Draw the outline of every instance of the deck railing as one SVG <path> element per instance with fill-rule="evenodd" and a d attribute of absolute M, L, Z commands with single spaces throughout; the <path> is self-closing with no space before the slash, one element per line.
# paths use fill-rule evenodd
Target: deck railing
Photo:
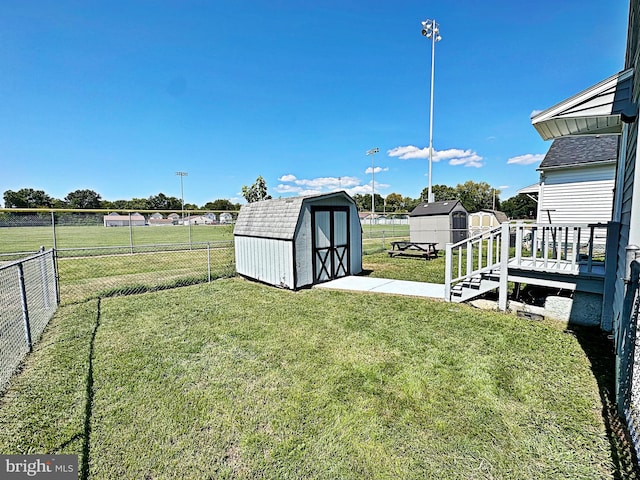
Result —
<path fill-rule="evenodd" d="M 450 301 L 452 288 L 457 284 L 490 272 L 500 275 L 500 294 L 499 305 L 501 309 L 506 309 L 506 294 L 509 268 L 514 268 L 544 272 L 555 272 L 567 274 L 594 273 L 596 266 L 601 274 L 603 270 L 608 224 L 529 224 L 521 222 L 505 222 L 499 227 L 473 236 L 455 244 L 446 244 L 445 291 L 445 298 Z"/>

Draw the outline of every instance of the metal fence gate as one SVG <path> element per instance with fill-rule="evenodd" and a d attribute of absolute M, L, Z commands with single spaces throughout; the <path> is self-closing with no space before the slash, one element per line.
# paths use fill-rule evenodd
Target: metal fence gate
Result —
<path fill-rule="evenodd" d="M 40 337 L 44 329 L 56 311 L 58 304 L 58 296 L 55 265 L 54 250 L 48 250 L 17 261 L 11 262 L 0 266 L 0 391 L 2 391 L 7 382 L 26 354 L 32 350 L 32 346 Z"/>
<path fill-rule="evenodd" d="M 640 263 L 637 259 L 630 263 L 630 274 L 628 279 L 621 321 L 618 334 L 616 357 L 616 370 L 617 406 L 619 414 L 625 417 L 629 431 L 636 453 L 640 452 L 640 354 L 638 328 L 638 321 L 640 306 L 640 295 L 639 291 L 640 275 Z"/>

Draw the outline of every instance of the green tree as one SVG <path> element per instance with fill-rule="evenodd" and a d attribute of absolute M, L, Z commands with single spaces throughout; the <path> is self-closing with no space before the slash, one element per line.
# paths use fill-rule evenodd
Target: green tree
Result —
<path fill-rule="evenodd" d="M 267 192 L 267 187 L 266 182 L 262 176 L 258 176 L 255 183 L 249 187 L 242 185 L 242 194 L 245 199 L 248 203 L 251 203 L 272 198 Z"/>
<path fill-rule="evenodd" d="M 411 212 L 420 202 L 420 199 L 415 199 L 411 197 L 407 196 L 403 198 L 401 211 Z"/>
<path fill-rule="evenodd" d="M 396 212 L 402 210 L 403 198 L 401 194 L 395 193 L 391 193 L 386 196 L 385 202 L 386 200 L 386 212 Z"/>
<path fill-rule="evenodd" d="M 357 205 L 358 211 L 363 212 L 371 212 L 372 209 L 371 194 L 357 194 L 353 196 L 353 198 Z M 381 195 L 375 193 L 375 211 L 382 213 L 384 209 L 384 200 Z"/>
<path fill-rule="evenodd" d="M 485 182 L 475 182 L 470 180 L 462 184 L 456 186 L 457 197 L 470 214 L 485 209 L 492 209 L 494 204 L 494 198 L 496 210 L 500 208 L 499 199 L 500 190 L 495 189 Z"/>
<path fill-rule="evenodd" d="M 102 204 L 101 196 L 93 190 L 85 189 L 83 190 L 78 190 L 68 193 L 64 200 L 70 208 L 85 209 L 94 209 L 101 208 Z"/>
<path fill-rule="evenodd" d="M 532 198 L 525 194 L 519 194 L 501 202 L 501 209 L 509 218 L 516 219 L 535 219 L 537 215 L 537 202 Z"/>
<path fill-rule="evenodd" d="M 127 207 L 126 205 L 126 209 L 135 210 L 147 210 L 151 209 L 147 198 L 133 198 L 130 200 L 126 201 Z"/>
<path fill-rule="evenodd" d="M 149 209 L 156 210 L 172 210 L 181 209 L 182 205 L 181 200 L 175 197 L 169 197 L 162 193 L 157 194 L 159 195 L 153 195 L 148 198 L 147 202 Z"/>
<path fill-rule="evenodd" d="M 207 202 L 203 207 L 203 209 L 208 210 L 231 211 L 235 210 L 239 210 L 240 206 L 237 204 L 233 204 L 230 200 L 226 199 L 218 199 L 211 202 Z"/>
<path fill-rule="evenodd" d="M 4 198 L 5 208 L 49 208 L 54 204 L 54 199 L 41 190 L 35 190 L 31 188 L 24 188 L 15 192 L 11 190 L 4 191 Z"/>
<path fill-rule="evenodd" d="M 438 202 L 439 201 L 454 200 L 458 199 L 458 193 L 456 188 L 441 184 L 432 185 L 432 190 L 434 198 L 434 201 Z M 424 201 L 428 201 L 428 187 L 425 187 L 421 193 L 421 197 Z"/>

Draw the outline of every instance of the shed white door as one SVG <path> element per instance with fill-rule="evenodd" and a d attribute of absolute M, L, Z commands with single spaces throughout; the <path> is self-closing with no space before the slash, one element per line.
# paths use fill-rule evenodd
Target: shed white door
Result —
<path fill-rule="evenodd" d="M 349 214 L 348 207 L 312 207 L 313 249 L 313 262 L 314 284 L 349 275 L 350 271 L 349 246 Z"/>

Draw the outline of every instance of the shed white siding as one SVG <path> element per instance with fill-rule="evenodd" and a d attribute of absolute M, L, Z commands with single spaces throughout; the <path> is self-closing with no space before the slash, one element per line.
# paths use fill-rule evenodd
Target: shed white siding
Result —
<path fill-rule="evenodd" d="M 241 274 L 269 284 L 294 289 L 293 251 L 293 242 L 266 238 L 237 236 L 235 240 L 236 271 Z"/>
<path fill-rule="evenodd" d="M 538 223 L 549 223 L 549 216 L 552 223 L 605 223 L 611 220 L 612 214 L 615 177 L 615 168 L 613 164 L 594 166 L 595 167 L 554 170 L 545 171 L 538 208 Z"/>

